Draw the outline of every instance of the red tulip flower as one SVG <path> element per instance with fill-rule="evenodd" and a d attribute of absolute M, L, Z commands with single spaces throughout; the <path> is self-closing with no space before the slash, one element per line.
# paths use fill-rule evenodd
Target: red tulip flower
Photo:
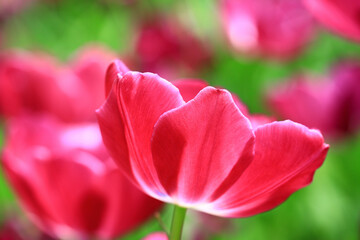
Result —
<path fill-rule="evenodd" d="M 171 78 L 179 75 L 193 72 L 201 69 L 209 65 L 211 61 L 211 54 L 206 45 L 197 38 L 188 30 L 175 21 L 162 16 L 156 16 L 158 17 L 145 18 L 141 23 L 135 46 L 136 55 L 139 68 L 143 71 L 158 72 Z"/>
<path fill-rule="evenodd" d="M 5 145 L 2 156 L 2 162 L 5 174 L 18 197 L 21 204 L 31 219 L 43 230 L 54 236 L 67 239 L 74 237 L 99 237 L 103 239 L 113 238 L 125 234 L 142 223 L 160 208 L 161 203 L 145 195 L 128 181 L 115 167 L 102 144 L 100 132 L 97 126 L 93 124 L 71 125 L 65 125 L 46 117 L 27 117 L 12 120 L 7 129 Z"/>
<path fill-rule="evenodd" d="M 272 209 L 287 199 L 293 192 L 308 185 L 312 180 L 315 170 L 321 166 L 327 153 L 328 147 L 319 131 L 310 129 L 300 124 L 289 121 L 252 124 L 249 118 L 245 116 L 235 102 L 232 95 L 226 90 L 207 87 L 202 89 L 190 100 L 183 98 L 181 88 L 152 73 L 125 72 L 114 62 L 109 68 L 109 72 L 113 73 L 118 69 L 118 75 L 108 74 L 114 79 L 107 79 L 107 83 L 114 82 L 104 105 L 96 111 L 104 142 L 110 154 L 122 170 L 147 194 L 157 199 L 185 208 L 190 208 L 214 215 L 225 217 L 246 217 Z"/>
<path fill-rule="evenodd" d="M 296 55 L 309 41 L 312 38 L 314 25 L 310 15 L 302 5 L 300 0 L 221 0 L 220 5 L 222 21 L 228 39 L 231 45 L 239 52 L 270 57 L 281 58 L 287 58 Z"/>
<path fill-rule="evenodd" d="M 302 0 L 310 12 L 322 23 L 327 27 L 337 33 L 343 36 L 359 42 L 360 42 L 360 20 L 359 16 L 360 8 L 360 2 L 355 0 Z"/>
<path fill-rule="evenodd" d="M 284 86 L 275 88 L 269 95 L 268 99 L 270 105 L 276 113 L 283 118 L 293 120 L 301 123 L 309 127 L 320 129 L 323 132 L 328 136 L 333 138 L 343 136 L 347 134 L 355 133 L 360 127 L 360 97 L 359 93 L 360 89 L 360 64 L 352 61 L 348 61 L 338 65 L 334 68 L 331 74 L 324 79 L 316 81 L 311 81 L 309 77 L 300 77 L 288 84 L 284 84 Z"/>
<path fill-rule="evenodd" d="M 50 56 L 37 54 L 15 52 L 3 54 L 0 58 L 0 114 L 5 117 L 18 116 L 24 113 L 35 113 L 44 112 L 49 113 L 65 121 L 71 122 L 76 121 L 87 121 L 95 119 L 94 111 L 101 103 L 104 97 L 104 91 L 103 80 L 107 66 L 113 57 L 113 55 L 105 50 L 97 47 L 89 47 L 82 50 L 74 60 L 67 66 L 63 66 Z"/>

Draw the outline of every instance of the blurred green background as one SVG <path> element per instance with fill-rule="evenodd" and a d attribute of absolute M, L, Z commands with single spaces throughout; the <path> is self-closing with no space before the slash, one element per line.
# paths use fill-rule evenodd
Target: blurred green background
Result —
<path fill-rule="evenodd" d="M 212 0 L 202 1 L 144 0 L 135 5 L 125 5 L 112 1 L 75 0 L 36 2 L 20 13 L 8 19 L 4 26 L 3 32 L 4 44 L 3 49 L 17 48 L 46 51 L 65 61 L 79 48 L 88 42 L 101 42 L 117 53 L 119 57 L 131 54 L 134 48 L 133 35 L 135 31 L 134 26 L 142 12 L 163 11 L 168 15 L 178 18 L 201 38 L 212 46 L 214 54 L 214 62 L 212 66 L 196 76 L 208 81 L 211 85 L 222 86 L 236 93 L 253 113 L 264 113 L 269 114 L 264 103 L 264 92 L 276 82 L 284 81 L 297 73 L 308 72 L 320 75 L 326 73 L 332 64 L 343 58 L 360 58 L 360 46 L 320 29 L 318 35 L 299 57 L 287 62 L 278 62 L 260 59 L 248 58 L 234 54 L 221 36 L 216 1 Z M 311 185 L 295 193 L 283 204 L 271 211 L 249 218 L 231 220 L 233 227 L 215 235 L 210 239 L 267 239 L 271 240 L 294 239 L 354 240 L 360 238 L 360 134 L 339 142 L 330 142 L 331 148 L 323 166 L 318 170 Z M 0 218 L 14 205 L 14 198 L 0 171 Z M 151 232 L 161 229 L 156 220 L 153 219 L 144 226 L 122 239 L 138 239 Z M 185 223 L 185 234 L 189 235 L 192 230 L 191 223 L 195 215 L 190 215 Z M 171 215 L 170 206 L 162 212 L 164 222 L 169 222 Z M 0 134 L 0 144 L 3 145 L 3 138 Z"/>

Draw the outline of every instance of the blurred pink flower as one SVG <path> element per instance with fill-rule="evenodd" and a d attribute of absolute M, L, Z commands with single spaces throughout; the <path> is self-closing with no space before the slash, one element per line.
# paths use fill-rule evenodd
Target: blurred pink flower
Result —
<path fill-rule="evenodd" d="M 12 52 L 4 53 L 0 58 L 0 114 L 5 117 L 22 115 L 20 114 L 24 113 L 45 112 L 50 113 L 65 121 L 80 121 L 95 120 L 94 110 L 99 106 L 104 98 L 104 87 L 103 81 L 107 66 L 114 57 L 114 55 L 108 51 L 99 47 L 88 47 L 81 50 L 75 58 L 66 66 L 62 65 L 49 55 L 21 52 Z"/>
<path fill-rule="evenodd" d="M 149 235 L 142 239 L 143 240 L 168 240 L 168 237 L 166 233 L 158 232 L 154 233 L 153 233 Z"/>
<path fill-rule="evenodd" d="M 32 2 L 34 2 L 34 0 L 0 0 L 0 22 L 13 14 L 21 10 Z"/>
<path fill-rule="evenodd" d="M 346 37 L 356 41 L 360 42 L 360 19 L 359 15 L 360 9 L 360 1 L 356 0 L 302 0 L 310 12 L 322 23 L 330 29 L 339 34 Z"/>
<path fill-rule="evenodd" d="M 353 61 L 348 61 L 337 65 L 327 77 L 313 81 L 309 80 L 310 77 L 299 77 L 287 84 L 273 89 L 270 93 L 268 98 L 269 104 L 275 112 L 285 119 L 290 119 L 301 123 L 309 127 L 320 129 L 326 136 L 333 137 L 338 137 L 345 134 L 354 133 L 360 128 L 360 64 Z"/>
<path fill-rule="evenodd" d="M 66 125 L 60 123 L 49 117 L 41 117 L 27 117 L 12 119 L 6 130 L 5 146 L 3 150 L 2 161 L 5 173 L 21 204 L 31 219 L 43 230 L 54 236 L 66 238 L 77 236 L 95 236 L 108 239 L 127 233 L 149 218 L 160 207 L 161 203 L 145 195 L 128 181 L 115 166 L 107 154 L 101 140 L 100 132 L 96 124 Z"/>
<path fill-rule="evenodd" d="M 204 240 L 211 239 L 211 236 L 224 232 L 228 232 L 232 230 L 233 226 L 232 224 L 233 222 L 226 218 L 223 218 L 207 214 L 199 212 L 197 216 L 199 219 L 199 225 L 194 228 L 193 239 L 194 240 Z"/>
<path fill-rule="evenodd" d="M 313 35 L 313 21 L 308 13 L 301 4 L 301 0 L 220 0 L 221 15 L 224 28 L 228 39 L 231 44 L 238 52 L 256 55 L 279 58 L 287 58 L 295 55 L 309 42 Z"/>
<path fill-rule="evenodd" d="M 138 68 L 144 71 L 156 72 L 163 76 L 173 79 L 185 74 L 200 70 L 205 67 L 209 66 L 211 62 L 211 54 L 209 48 L 202 42 L 193 35 L 190 31 L 186 29 L 174 20 L 163 16 L 157 16 L 149 18 L 145 18 L 140 24 L 136 41 L 135 50 L 136 57 L 135 62 L 137 62 Z"/>
<path fill-rule="evenodd" d="M 123 71 L 113 63 L 109 71 L 113 73 L 118 69 L 118 75 L 108 74 L 114 78 L 105 82 L 114 82 L 104 105 L 97 110 L 98 119 L 104 142 L 110 154 L 122 170 L 141 188 L 149 195 L 162 201 L 223 217 L 246 217 L 272 209 L 287 199 L 293 192 L 310 184 L 316 169 L 322 165 L 328 150 L 328 146 L 319 132 L 290 121 L 276 122 L 261 124 L 262 119 L 255 125 L 245 116 L 235 102 L 234 98 L 227 90 L 205 87 L 192 99 L 186 102 L 182 96 L 182 90 L 178 83 L 172 84 L 155 74 Z"/>

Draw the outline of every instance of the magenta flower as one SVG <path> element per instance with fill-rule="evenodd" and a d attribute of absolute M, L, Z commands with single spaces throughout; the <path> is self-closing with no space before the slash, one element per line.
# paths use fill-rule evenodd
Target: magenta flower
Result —
<path fill-rule="evenodd" d="M 136 57 L 135 62 L 137 62 L 138 68 L 144 71 L 159 72 L 171 78 L 175 78 L 176 76 L 200 70 L 209 65 L 211 61 L 211 53 L 207 46 L 197 38 L 192 33 L 179 23 L 164 16 L 156 16 L 149 18 L 145 18 L 141 23 L 139 27 L 138 34 L 135 45 Z"/>
<path fill-rule="evenodd" d="M 168 240 L 168 237 L 166 233 L 158 232 L 154 232 L 156 233 L 153 233 L 149 235 L 142 239 L 143 240 Z"/>
<path fill-rule="evenodd" d="M 290 121 L 252 124 L 236 104 L 232 96 L 227 90 L 205 87 L 192 99 L 186 102 L 175 85 L 152 73 L 124 72 L 119 71 L 114 79 L 107 79 L 107 83 L 114 81 L 105 103 L 97 112 L 100 127 L 105 145 L 120 168 L 141 188 L 149 195 L 159 200 L 187 208 L 192 208 L 209 214 L 227 217 L 246 217 L 272 209 L 284 201 L 295 191 L 309 184 L 312 180 L 315 171 L 324 161 L 328 148 L 319 132 Z M 114 62 L 108 71 L 114 73 L 117 68 Z"/>
<path fill-rule="evenodd" d="M 309 14 L 299 0 L 259 0 L 255 1 L 251 0 L 221 0 L 220 5 L 222 21 L 228 39 L 231 44 L 238 52 L 278 58 L 287 58 L 295 55 L 311 40 L 313 33 L 313 22 Z"/>
<path fill-rule="evenodd" d="M 0 114 L 5 117 L 18 116 L 24 113 L 38 113 L 44 112 L 49 113 L 65 121 L 71 122 L 76 121 L 87 121 L 95 119 L 94 111 L 101 103 L 104 97 L 104 87 L 103 80 L 108 63 L 114 58 L 112 54 L 101 48 L 97 47 L 87 47 L 80 52 L 67 66 L 61 64 L 51 57 L 43 54 L 28 53 L 22 52 L 11 52 L 3 54 L 0 58 Z"/>
<path fill-rule="evenodd" d="M 352 0 L 302 0 L 310 12 L 323 24 L 334 32 L 343 36 L 359 42 L 360 40 L 360 20 L 359 16 L 360 8 L 360 2 Z"/>
<path fill-rule="evenodd" d="M 1 0 L 0 3 L 0 22 L 14 14 L 20 11 L 26 7 L 31 3 L 35 1 L 32 0 Z"/>
<path fill-rule="evenodd" d="M 283 118 L 299 122 L 309 127 L 319 129 L 329 137 L 337 137 L 356 132 L 360 126 L 360 95 L 358 94 L 360 90 L 360 64 L 352 61 L 348 61 L 341 64 L 337 65 L 329 76 L 317 81 L 311 81 L 307 79 L 308 77 L 301 77 L 296 79 L 290 83 L 272 90 L 268 97 L 269 103 L 275 112 Z"/>
<path fill-rule="evenodd" d="M 24 117 L 13 120 L 8 125 L 2 157 L 2 163 L 4 171 L 20 202 L 30 219 L 44 231 L 56 237 L 64 239 L 81 239 L 78 237 L 99 237 L 103 239 L 107 239 L 122 235 L 130 231 L 149 218 L 160 207 L 161 203 L 145 195 L 128 181 L 117 169 L 108 155 L 101 141 L 101 134 L 96 124 L 64 125 L 51 118 L 43 117 Z"/>

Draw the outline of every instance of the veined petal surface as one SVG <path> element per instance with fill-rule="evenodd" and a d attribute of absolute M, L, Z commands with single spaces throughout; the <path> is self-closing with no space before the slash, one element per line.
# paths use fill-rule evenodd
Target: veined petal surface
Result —
<path fill-rule="evenodd" d="M 311 183 L 315 170 L 320 167 L 324 160 L 328 149 L 328 145 L 324 143 L 322 135 L 316 130 L 310 130 L 304 126 L 290 121 L 284 121 L 282 122 L 275 122 L 258 127 L 255 131 L 256 140 L 255 147 L 255 158 L 239 179 L 225 194 L 215 201 L 210 212 L 216 215 L 228 217 L 245 217 L 260 213 L 271 209 L 286 200 L 288 196 L 297 190 Z"/>
<path fill-rule="evenodd" d="M 154 160 L 154 164 L 160 180 L 168 195 L 181 205 L 200 203 L 204 201 L 211 201 L 211 195 L 224 191 L 239 177 L 252 160 L 253 152 L 253 135 L 250 122 L 239 110 L 236 106 L 229 91 L 206 87 L 193 100 L 178 108 L 164 113 L 160 118 L 155 127 L 151 146 Z"/>
<path fill-rule="evenodd" d="M 97 111 L 100 126 L 103 136 L 104 142 L 113 158 L 121 165 L 127 174 L 134 178 L 134 180 L 142 186 L 146 192 L 153 192 L 148 188 L 157 188 L 157 177 L 153 166 L 150 145 L 153 128 L 160 115 L 169 110 L 185 104 L 177 88 L 167 81 L 155 74 L 147 73 L 129 72 L 115 82 L 107 100 L 103 106 Z"/>

